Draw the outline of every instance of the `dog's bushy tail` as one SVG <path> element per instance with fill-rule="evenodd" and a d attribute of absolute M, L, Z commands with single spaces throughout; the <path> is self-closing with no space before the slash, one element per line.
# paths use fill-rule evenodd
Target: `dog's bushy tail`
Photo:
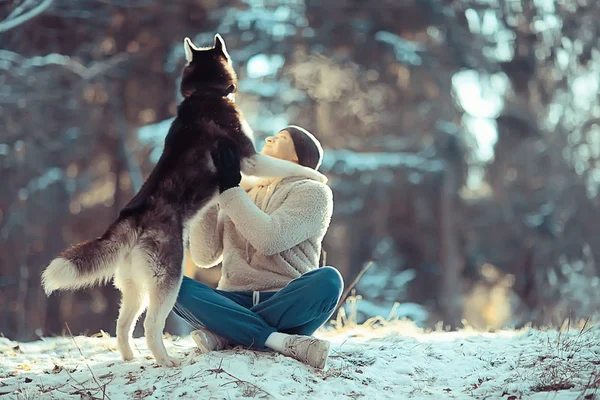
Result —
<path fill-rule="evenodd" d="M 42 274 L 42 284 L 47 295 L 49 295 L 54 291 L 64 289 L 78 289 L 108 282 L 113 276 L 119 263 L 131 250 L 136 240 L 136 230 L 131 221 L 126 219 L 121 219 L 114 222 L 101 237 L 78 244 L 65 251 L 52 261 Z"/>

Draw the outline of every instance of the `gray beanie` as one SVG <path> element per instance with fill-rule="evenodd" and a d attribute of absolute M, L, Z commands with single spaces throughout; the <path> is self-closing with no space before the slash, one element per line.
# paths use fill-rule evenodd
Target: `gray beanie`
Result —
<path fill-rule="evenodd" d="M 323 155 L 323 150 L 319 141 L 309 132 L 303 128 L 293 125 L 287 127 L 282 129 L 281 131 L 288 131 L 293 142 L 298 158 L 298 163 L 303 166 L 317 170 L 321 166 Z"/>

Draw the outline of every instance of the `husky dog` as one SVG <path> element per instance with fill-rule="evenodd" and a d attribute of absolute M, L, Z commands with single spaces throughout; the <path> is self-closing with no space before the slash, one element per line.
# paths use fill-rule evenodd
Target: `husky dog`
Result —
<path fill-rule="evenodd" d="M 173 307 L 181 284 L 185 249 L 189 245 L 188 226 L 201 209 L 209 204 L 218 193 L 218 178 L 211 154 L 224 139 L 235 145 L 239 154 L 244 175 L 268 177 L 303 176 L 325 182 L 326 178 L 315 170 L 259 154 L 255 151 L 250 130 L 233 98 L 237 85 L 237 79 L 222 37 L 216 34 L 212 48 L 197 48 L 188 37 L 184 39 L 184 46 L 187 63 L 184 69 L 180 89 L 184 99 L 178 107 L 177 114 L 165 139 L 163 152 L 157 164 L 140 190 L 120 212 L 117 218 L 99 238 L 76 245 L 65 251 L 52 261 L 43 273 L 42 283 L 47 295 L 59 289 L 77 289 L 105 283 L 114 277 L 115 286 L 123 293 L 117 325 L 118 348 L 124 361 L 132 359 L 133 353 L 130 342 L 135 322 L 147 306 L 147 313 L 144 326 L 148 347 L 159 364 L 165 366 L 177 366 L 180 362 L 167 353 L 162 338 L 166 317 Z"/>

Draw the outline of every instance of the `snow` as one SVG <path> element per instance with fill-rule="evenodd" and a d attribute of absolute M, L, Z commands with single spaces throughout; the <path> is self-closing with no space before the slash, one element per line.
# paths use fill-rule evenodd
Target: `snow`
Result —
<path fill-rule="evenodd" d="M 338 174 L 351 174 L 357 171 L 365 172 L 368 171 L 378 171 L 383 168 L 403 168 L 429 172 L 439 172 L 444 170 L 445 164 L 443 161 L 430 159 L 412 153 L 394 152 L 354 152 L 350 150 L 338 150 L 328 149 L 325 153 L 321 170 L 334 172 Z"/>
<path fill-rule="evenodd" d="M 503 96 L 509 86 L 509 82 L 507 78 L 501 74 L 489 76 L 480 74 L 477 70 L 462 70 L 452 75 L 452 82 L 453 90 L 457 97 L 458 102 L 467 114 L 475 117 L 484 118 L 495 118 L 500 114 L 504 107 L 504 101 Z"/>
<path fill-rule="evenodd" d="M 574 399 L 581 395 L 591 394 L 594 389 L 585 389 L 594 378 L 597 386 L 600 369 L 600 329 L 563 329 L 562 333 L 554 329 L 543 331 L 532 329 L 491 333 L 478 332 L 468 328 L 453 332 L 438 331 L 426 332 L 409 321 L 373 319 L 362 325 L 345 322 L 342 314 L 337 321 L 339 329 L 330 328 L 319 331 L 317 336 L 332 341 L 332 352 L 326 370 L 316 370 L 279 354 L 236 349 L 199 355 L 189 337 L 177 338 L 165 334 L 167 349 L 182 360 L 182 367 L 174 369 L 159 367 L 155 364 L 142 338 L 134 339 L 137 358 L 129 362 L 121 361 L 116 350 L 116 339 L 106 335 L 46 338 L 35 342 L 19 343 L 0 337 L 0 395 L 9 394 L 8 398 L 39 398 L 43 399 L 92 398 L 123 399 L 137 398 L 158 399 L 187 398 L 235 399 L 240 398 L 365 399 L 460 399 L 483 398 Z M 559 383 L 568 388 L 552 392 L 537 392 L 532 388 Z"/>
<path fill-rule="evenodd" d="M 396 303 L 391 305 L 385 304 L 378 304 L 372 301 L 363 299 L 356 305 L 357 316 L 357 320 L 361 321 L 378 316 L 384 315 L 401 319 L 404 318 L 408 318 L 413 321 L 419 326 L 422 326 L 426 321 L 429 316 L 427 309 L 420 304 L 408 302 L 402 303 Z"/>

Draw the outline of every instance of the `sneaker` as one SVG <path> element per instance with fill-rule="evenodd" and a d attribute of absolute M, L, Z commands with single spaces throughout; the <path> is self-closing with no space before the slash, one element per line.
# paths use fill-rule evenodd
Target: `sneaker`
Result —
<path fill-rule="evenodd" d="M 205 328 L 200 329 L 191 332 L 190 335 L 195 343 L 202 354 L 207 353 L 211 351 L 215 351 L 224 350 L 228 345 L 227 341 L 222 337 L 217 335 L 209 330 Z"/>
<path fill-rule="evenodd" d="M 281 353 L 285 355 L 307 364 L 315 368 L 324 369 L 330 350 L 330 343 L 324 340 L 317 339 L 309 336 L 293 335 L 289 335 L 286 339 Z"/>

